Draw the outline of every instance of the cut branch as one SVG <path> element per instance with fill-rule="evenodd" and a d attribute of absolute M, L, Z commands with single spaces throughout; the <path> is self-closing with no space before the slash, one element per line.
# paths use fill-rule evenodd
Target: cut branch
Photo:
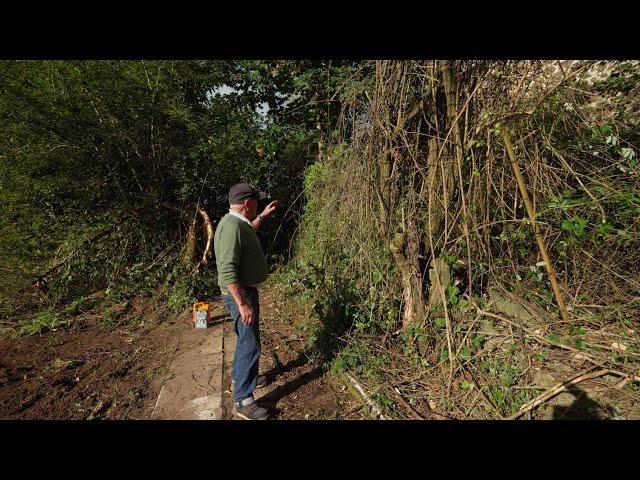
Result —
<path fill-rule="evenodd" d="M 609 369 L 605 369 L 590 373 L 593 367 L 590 368 L 580 373 L 568 380 L 560 383 L 524 406 L 515 414 L 509 417 L 508 420 L 513 420 L 536 407 L 542 403 L 567 390 L 571 387 L 583 381 L 599 377 L 608 374 L 613 374 L 617 373 Z"/>
<path fill-rule="evenodd" d="M 214 230 L 211 221 L 206 211 L 198 207 L 198 214 L 202 217 L 207 237 L 207 241 L 205 247 L 202 257 L 198 266 L 198 268 L 202 266 L 208 266 L 208 261 L 212 255 L 211 248 L 212 242 L 213 244 Z"/>
<path fill-rule="evenodd" d="M 524 180 L 515 155 L 507 129 L 502 126 L 501 130 L 505 145 L 517 182 L 519 189 L 524 201 L 528 215 L 539 249 L 547 270 L 548 275 L 563 321 L 570 322 L 566 309 L 562 295 L 559 288 L 553 267 L 537 223 L 535 219 L 535 212 L 527 191 Z"/>

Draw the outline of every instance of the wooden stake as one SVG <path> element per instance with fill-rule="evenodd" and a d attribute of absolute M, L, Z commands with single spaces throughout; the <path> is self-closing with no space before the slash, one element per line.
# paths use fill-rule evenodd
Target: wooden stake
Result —
<path fill-rule="evenodd" d="M 556 276 L 537 223 L 535 220 L 535 213 L 526 188 L 525 183 L 516 158 L 507 129 L 502 126 L 501 131 L 507 151 L 518 185 L 521 194 L 526 207 L 530 223 L 532 227 L 538 246 L 546 267 L 548 275 L 562 318 L 564 322 L 570 322 L 560 290 L 557 281 Z"/>

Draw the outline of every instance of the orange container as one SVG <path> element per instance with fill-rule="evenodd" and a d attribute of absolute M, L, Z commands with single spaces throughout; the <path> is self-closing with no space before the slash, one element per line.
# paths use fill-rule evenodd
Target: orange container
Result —
<path fill-rule="evenodd" d="M 209 315 L 209 304 L 204 302 L 198 302 L 193 305 L 192 315 L 192 319 L 196 328 L 207 328 L 210 316 Z"/>

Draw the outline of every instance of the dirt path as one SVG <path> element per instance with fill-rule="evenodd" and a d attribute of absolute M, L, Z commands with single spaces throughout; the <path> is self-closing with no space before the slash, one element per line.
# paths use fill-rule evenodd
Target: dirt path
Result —
<path fill-rule="evenodd" d="M 231 370 L 236 340 L 233 325 L 220 300 L 210 301 L 213 321 L 207 330 L 184 330 L 150 417 L 164 419 L 214 419 L 237 420 L 232 411 Z M 261 302 L 261 327 L 262 353 L 259 373 L 267 375 L 271 384 L 254 392 L 255 398 L 271 411 L 273 419 L 315 419 L 340 418 L 346 406 L 353 412 L 353 405 L 359 405 L 343 385 L 327 376 L 321 368 L 310 363 L 302 351 L 300 342 L 294 342 L 298 348 L 294 348 L 285 340 L 287 327 L 277 322 L 268 300 L 271 292 L 263 290 L 261 294 L 266 301 Z"/>
<path fill-rule="evenodd" d="M 210 326 L 206 329 L 196 329 L 189 325 L 181 332 L 179 342 L 150 416 L 154 419 L 172 419 L 213 420 L 222 419 L 223 369 L 223 360 L 225 349 L 224 324 L 230 320 L 219 301 L 210 303 L 212 308 Z"/>
<path fill-rule="evenodd" d="M 200 419 L 204 420 L 221 418 L 222 377 L 221 373 L 223 348 L 222 343 L 223 338 L 218 328 L 203 337 L 194 347 L 184 349 L 184 341 L 180 343 L 170 366 L 168 375 L 160 391 L 151 415 L 152 419 Z"/>

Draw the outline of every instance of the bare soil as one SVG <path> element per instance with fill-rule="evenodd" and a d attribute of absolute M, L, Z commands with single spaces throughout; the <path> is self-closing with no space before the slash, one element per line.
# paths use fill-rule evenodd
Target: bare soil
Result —
<path fill-rule="evenodd" d="M 103 310 L 88 312 L 75 318 L 69 328 L 21 338 L 0 337 L 0 419 L 149 419 L 179 343 L 181 349 L 197 348 L 203 336 L 190 333 L 194 330 L 188 311 L 176 316 L 150 298 L 138 297 L 124 304 L 115 306 L 120 315 L 116 323 L 105 325 Z M 360 418 L 358 412 L 362 406 L 360 399 L 354 397 L 340 380 L 308 361 L 303 352 L 303 340 L 297 337 L 293 321 L 274 305 L 268 288 L 261 292 L 261 315 L 262 347 L 261 372 L 269 373 L 271 384 L 255 394 L 272 409 L 274 419 L 321 419 Z M 225 353 L 223 418 L 233 419 L 230 389 L 230 364 L 233 350 Z M 224 309 L 219 300 L 212 300 L 217 310 Z M 232 331 L 232 322 L 224 322 L 224 328 Z"/>
<path fill-rule="evenodd" d="M 146 418 L 160 387 L 154 380 L 163 373 L 175 346 L 176 332 L 185 327 L 180 321 L 170 316 L 167 311 L 157 306 L 151 298 L 139 297 L 121 306 L 122 316 L 115 325 L 105 325 L 102 313 L 91 312 L 75 317 L 71 328 L 22 338 L 0 337 L 0 419 L 135 419 Z"/>

